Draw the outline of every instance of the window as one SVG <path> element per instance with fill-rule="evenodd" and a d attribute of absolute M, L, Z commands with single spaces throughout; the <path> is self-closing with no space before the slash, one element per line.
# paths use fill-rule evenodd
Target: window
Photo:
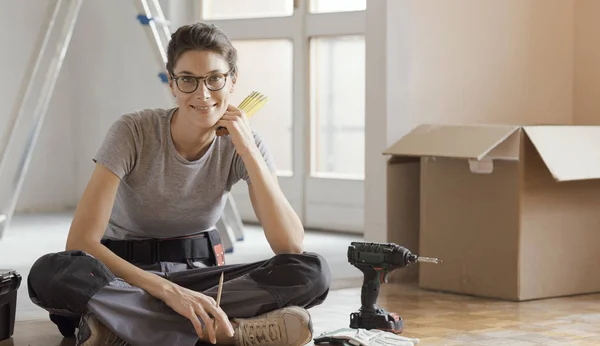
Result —
<path fill-rule="evenodd" d="M 264 137 L 277 165 L 280 187 L 306 227 L 362 232 L 364 211 L 365 44 L 364 40 L 366 0 L 202 0 L 201 20 L 217 25 L 230 37 L 239 54 L 240 78 L 233 94 L 234 103 L 238 103 L 253 90 L 269 96 L 269 103 L 250 120 L 252 127 Z M 231 190 L 244 221 L 257 222 L 245 185 L 239 183 Z"/>
<path fill-rule="evenodd" d="M 269 97 L 269 102 L 249 120 L 252 126 L 265 140 L 274 158 L 277 169 L 281 175 L 290 175 L 292 171 L 292 116 L 293 112 L 292 105 L 293 46 L 292 41 L 285 39 L 276 40 L 233 40 L 232 44 L 237 48 L 239 56 L 238 66 L 239 74 L 239 79 L 236 85 L 232 96 L 234 104 L 238 104 L 253 91 L 258 91 Z"/>
<path fill-rule="evenodd" d="M 318 13 L 344 12 L 349 11 L 358 11 L 365 10 L 366 6 L 367 0 L 310 0 L 310 12 Z"/>
<path fill-rule="evenodd" d="M 311 110 L 312 118 L 312 173 L 318 175 L 322 173 L 364 178 L 364 157 L 365 57 L 364 36 L 334 36 L 313 38 L 310 45 L 311 61 L 311 95 L 312 105 Z"/>
<path fill-rule="evenodd" d="M 255 18 L 275 17 L 284 16 L 290 16 L 293 14 L 294 0 L 204 0 L 202 3 L 202 15 L 204 19 L 213 20 Z"/>

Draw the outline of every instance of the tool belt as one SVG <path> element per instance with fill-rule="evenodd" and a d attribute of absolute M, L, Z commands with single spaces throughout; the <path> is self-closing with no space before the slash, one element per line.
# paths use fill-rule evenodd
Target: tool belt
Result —
<path fill-rule="evenodd" d="M 224 252 L 218 232 L 214 229 L 191 236 L 179 238 L 157 239 L 131 240 L 120 240 L 102 239 L 101 243 L 121 258 L 135 265 L 150 265 L 160 262 L 175 262 L 180 263 L 203 262 L 212 265 L 224 265 Z"/>

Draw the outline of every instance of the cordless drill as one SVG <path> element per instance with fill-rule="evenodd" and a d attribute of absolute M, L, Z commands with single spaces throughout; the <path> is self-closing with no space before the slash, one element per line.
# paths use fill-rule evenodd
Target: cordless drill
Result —
<path fill-rule="evenodd" d="M 393 243 L 359 242 L 352 242 L 348 249 L 348 261 L 364 273 L 364 278 L 361 293 L 361 307 L 359 311 L 350 314 L 350 328 L 374 329 L 382 330 L 400 334 L 403 328 L 403 320 L 398 314 L 388 312 L 376 305 L 381 283 L 387 283 L 389 273 L 396 269 L 405 267 L 411 264 L 419 262 L 436 263 L 442 263 L 436 258 L 420 257 L 411 253 L 408 249 Z"/>

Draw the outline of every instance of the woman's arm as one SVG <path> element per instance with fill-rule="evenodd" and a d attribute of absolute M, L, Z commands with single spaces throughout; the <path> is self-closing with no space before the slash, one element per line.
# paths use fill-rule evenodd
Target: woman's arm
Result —
<path fill-rule="evenodd" d="M 141 269 L 122 259 L 107 248 L 100 242 L 108 223 L 120 181 L 119 177 L 101 164 L 96 164 L 95 169 L 78 205 L 74 217 L 67 239 L 66 250 L 81 250 L 93 256 L 104 264 L 115 275 L 131 285 L 142 289 L 157 298 L 162 300 L 175 311 L 191 321 L 200 337 L 204 334 L 198 316 L 204 320 L 208 334 L 209 340 L 217 341 L 212 321 L 207 312 L 211 313 L 219 323 L 232 337 L 233 329 L 226 315 L 215 303 L 214 299 L 202 294 L 179 286 L 159 276 Z"/>
<path fill-rule="evenodd" d="M 261 153 L 257 148 L 250 153 L 242 157 L 244 163 L 248 172 L 251 182 L 248 187 L 253 208 L 261 225 L 264 229 L 265 235 L 271 247 L 276 254 L 285 253 L 303 253 L 304 228 L 298 216 L 289 203 L 279 186 L 276 173 L 269 170 Z"/>
<path fill-rule="evenodd" d="M 252 204 L 258 219 L 264 229 L 265 235 L 272 249 L 276 254 L 285 253 L 303 253 L 304 228 L 298 216 L 289 203 L 279 186 L 276 174 L 269 169 L 257 145 L 244 113 L 237 108 L 230 105 L 222 118 L 216 125 L 226 127 L 232 137 L 232 141 L 236 148 L 237 153 L 243 161 L 250 180 L 249 191 Z"/>
<path fill-rule="evenodd" d="M 81 250 L 95 257 L 108 267 L 115 275 L 132 285 L 141 288 L 155 296 L 159 296 L 169 289 L 170 282 L 158 276 L 142 270 L 119 257 L 100 243 L 111 213 L 120 179 L 104 166 L 97 164 L 76 209 L 67 240 L 66 250 Z"/>

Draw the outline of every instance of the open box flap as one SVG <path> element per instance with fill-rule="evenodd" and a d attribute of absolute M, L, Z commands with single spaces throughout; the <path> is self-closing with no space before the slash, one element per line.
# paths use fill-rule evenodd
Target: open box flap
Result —
<path fill-rule="evenodd" d="M 484 157 L 491 151 L 502 143 L 520 128 L 519 126 L 503 125 L 440 125 L 427 124 L 419 126 L 384 151 L 384 154 L 400 156 L 430 156 L 473 159 L 480 160 Z"/>
<path fill-rule="evenodd" d="M 525 126 L 524 131 L 535 147 L 550 172 L 556 181 L 572 181 L 579 180 L 596 179 L 600 178 L 600 126 L 552 125 L 546 126 Z"/>

